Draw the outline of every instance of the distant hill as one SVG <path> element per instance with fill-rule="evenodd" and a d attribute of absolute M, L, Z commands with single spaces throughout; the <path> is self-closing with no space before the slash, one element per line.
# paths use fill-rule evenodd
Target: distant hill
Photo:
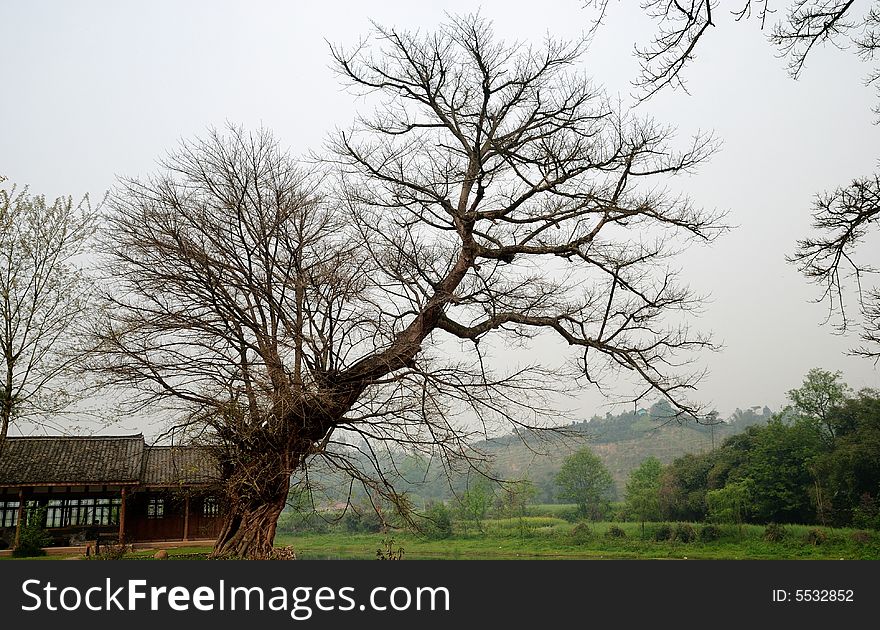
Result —
<path fill-rule="evenodd" d="M 492 457 L 492 474 L 508 479 L 527 478 L 534 482 L 539 491 L 536 502 L 554 502 L 557 491 L 554 478 L 567 456 L 584 447 L 592 449 L 611 472 L 619 498 L 623 497 L 624 488 L 630 472 L 652 455 L 665 464 L 685 454 L 706 452 L 719 445 L 725 438 L 745 430 L 748 426 L 767 422 L 772 415 L 770 409 L 759 406 L 737 411 L 725 421 L 710 425 L 676 422 L 672 408 L 662 400 L 647 409 L 640 409 L 616 415 L 608 414 L 564 427 L 566 435 L 544 432 L 524 436 L 506 435 L 473 444 L 474 448 Z M 447 478 L 445 469 L 416 455 L 402 455 L 392 463 L 388 461 L 383 467 L 398 490 L 408 492 L 421 503 L 430 500 L 448 500 L 452 498 L 450 486 L 461 489 L 467 484 L 466 477 Z M 326 469 L 311 469 L 309 479 L 313 488 L 320 489 L 315 500 L 323 506 L 348 500 L 350 491 L 356 499 L 365 501 L 356 485 L 352 486 L 350 476 Z M 367 471 L 371 464 L 365 460 L 362 464 Z"/>
<path fill-rule="evenodd" d="M 566 427 L 570 437 L 551 436 L 535 437 L 524 440 L 513 436 L 505 436 L 478 443 L 477 447 L 493 456 L 497 473 L 508 479 L 527 477 L 537 485 L 541 494 L 538 500 L 551 501 L 555 491 L 553 478 L 567 456 L 586 446 L 597 454 L 611 473 L 619 496 L 622 497 L 625 484 L 631 470 L 639 466 L 644 459 L 653 456 L 665 464 L 685 454 L 707 452 L 730 436 L 743 431 L 750 425 L 766 423 L 772 414 L 769 408 L 759 406 L 737 411 L 727 420 L 713 425 L 704 425 L 691 422 L 680 423 L 673 419 L 673 410 L 662 400 L 648 409 L 640 409 L 618 415 L 607 414 L 604 418 L 598 417 Z"/>

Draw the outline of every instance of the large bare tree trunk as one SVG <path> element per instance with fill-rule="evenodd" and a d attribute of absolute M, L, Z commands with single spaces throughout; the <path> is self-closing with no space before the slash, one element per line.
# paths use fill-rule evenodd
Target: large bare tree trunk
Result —
<path fill-rule="evenodd" d="M 271 557 L 278 518 L 285 506 L 290 486 L 290 473 L 289 458 L 283 455 L 263 453 L 253 457 L 251 461 L 239 462 L 227 487 L 227 495 L 230 499 L 230 507 L 225 513 L 223 526 L 211 554 L 211 558 L 267 559 Z"/>

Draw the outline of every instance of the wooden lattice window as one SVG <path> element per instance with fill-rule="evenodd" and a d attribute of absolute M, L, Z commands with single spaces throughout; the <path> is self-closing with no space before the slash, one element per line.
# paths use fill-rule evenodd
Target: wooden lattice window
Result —
<path fill-rule="evenodd" d="M 202 513 L 204 517 L 213 518 L 219 516 L 219 503 L 216 497 L 204 497 L 202 506 L 203 508 Z"/>
<path fill-rule="evenodd" d="M 162 519 L 165 515 L 165 500 L 161 497 L 151 497 L 148 499 L 147 510 L 147 519 Z"/>

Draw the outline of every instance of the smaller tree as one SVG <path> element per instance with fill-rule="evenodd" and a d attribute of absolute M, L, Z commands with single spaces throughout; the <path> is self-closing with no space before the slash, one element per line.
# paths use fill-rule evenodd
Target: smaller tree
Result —
<path fill-rule="evenodd" d="M 814 367 L 807 374 L 800 388 L 790 390 L 787 394 L 793 405 L 795 411 L 802 416 L 816 421 L 822 431 L 825 438 L 832 442 L 836 434 L 832 413 L 834 409 L 841 406 L 847 398 L 850 391 L 848 386 L 840 380 L 842 375 L 839 371 L 834 373 Z"/>
<path fill-rule="evenodd" d="M 585 448 L 569 456 L 564 462 L 556 478 L 556 482 L 559 489 L 558 498 L 575 502 L 578 506 L 578 511 L 581 516 L 597 521 L 602 519 L 608 512 L 613 491 L 613 482 L 612 477 L 599 458 L 589 449 Z"/>
<path fill-rule="evenodd" d="M 429 503 L 426 507 L 425 517 L 426 521 L 424 532 L 429 538 L 442 539 L 449 538 L 452 534 L 453 530 L 451 514 L 446 505 L 441 501 Z"/>
<path fill-rule="evenodd" d="M 47 509 L 45 506 L 27 508 L 25 518 L 20 530 L 18 539 L 13 550 L 13 557 L 32 557 L 45 555 L 44 547 L 50 544 L 51 540 L 44 527 Z"/>
<path fill-rule="evenodd" d="M 747 518 L 753 493 L 753 482 L 749 477 L 738 481 L 730 481 L 722 488 L 708 491 L 706 497 L 709 519 L 714 522 L 721 523 L 737 523 L 741 533 L 743 521 Z"/>
<path fill-rule="evenodd" d="M 533 501 L 537 495 L 538 491 L 534 483 L 530 479 L 522 478 L 507 482 L 502 484 L 498 498 L 498 510 L 501 515 L 509 517 L 521 516 L 525 516 L 526 512 L 526 506 Z"/>
<path fill-rule="evenodd" d="M 642 462 L 640 466 L 632 471 L 626 486 L 626 499 L 627 509 L 640 520 L 641 524 L 642 535 L 644 536 L 645 522 L 660 520 L 660 496 L 661 478 L 663 467 L 660 461 L 654 457 L 649 457 Z"/>
<path fill-rule="evenodd" d="M 71 197 L 59 197 L 49 204 L 43 195 L 31 195 L 26 187 L 19 189 L 0 175 L 0 375 L 0 452 L 11 425 L 26 419 L 33 422 L 49 422 L 78 398 L 66 377 L 83 357 L 81 344 L 82 336 L 75 325 L 90 311 L 91 284 L 75 259 L 83 254 L 96 225 L 96 212 L 91 207 L 87 195 L 77 205 Z"/>
<path fill-rule="evenodd" d="M 465 490 L 455 498 L 459 517 L 464 521 L 473 523 L 479 532 L 483 531 L 482 524 L 493 501 L 494 493 L 490 480 L 484 477 L 479 477 L 469 483 Z"/>

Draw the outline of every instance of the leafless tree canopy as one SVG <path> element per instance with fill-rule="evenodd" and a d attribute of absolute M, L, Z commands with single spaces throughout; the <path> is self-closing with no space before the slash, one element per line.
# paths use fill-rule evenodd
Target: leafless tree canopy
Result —
<path fill-rule="evenodd" d="M 582 42 L 568 43 L 551 40 L 538 49 L 496 42 L 487 23 L 475 17 L 455 20 L 438 33 L 424 34 L 376 28 L 373 42 L 351 50 L 333 49 L 339 71 L 355 92 L 372 95 L 378 113 L 335 137 L 330 146 L 341 174 L 340 194 L 351 208 L 385 291 L 393 287 L 395 310 L 386 313 L 397 330 L 421 344 L 432 331 L 471 342 L 470 351 L 479 359 L 480 340 L 487 336 L 530 337 L 547 330 L 577 350 L 579 375 L 592 381 L 603 361 L 638 374 L 647 386 L 677 399 L 693 382 L 666 372 L 676 351 L 702 347 L 707 340 L 689 334 L 686 328 L 664 326 L 663 315 L 694 306 L 693 295 L 677 284 L 666 258 L 690 239 L 711 240 L 718 232 L 717 218 L 694 207 L 686 198 L 666 194 L 662 188 L 663 176 L 691 169 L 705 159 L 714 147 L 711 137 L 698 136 L 680 152 L 671 149 L 672 130 L 652 122 L 628 117 L 574 68 L 584 51 Z"/>
<path fill-rule="evenodd" d="M 855 178 L 851 184 L 818 196 L 813 211 L 815 235 L 799 241 L 797 251 L 790 258 L 807 276 L 823 287 L 822 299 L 827 299 L 833 314 L 839 315 L 839 326 L 844 331 L 852 320 L 845 307 L 845 279 L 852 277 L 857 288 L 860 330 L 864 344 L 853 352 L 877 360 L 880 354 L 880 290 L 868 279 L 875 268 L 859 260 L 858 251 L 866 235 L 878 221 L 880 190 L 878 176 Z M 809 56 L 820 46 L 829 45 L 851 50 L 865 62 L 876 62 L 880 43 L 880 3 L 873 0 L 741 0 L 731 8 L 725 6 L 737 22 L 752 18 L 759 21 L 762 29 L 769 28 L 768 38 L 788 64 L 789 73 L 795 78 L 799 77 Z M 695 55 L 699 42 L 716 25 L 722 5 L 711 0 L 643 0 L 640 7 L 657 21 L 658 29 L 652 41 L 636 51 L 643 70 L 635 85 L 645 100 L 666 86 L 684 86 L 684 70 Z M 584 5 L 598 11 L 597 25 L 609 9 L 609 0 L 590 0 Z M 880 87 L 880 69 L 876 65 L 865 81 Z M 880 116 L 880 104 L 874 111 Z"/>
<path fill-rule="evenodd" d="M 641 0 L 641 8 L 656 21 L 658 28 L 651 42 L 635 49 L 641 63 L 641 76 L 634 82 L 643 98 L 648 98 L 667 85 L 684 87 L 684 69 L 695 57 L 700 41 L 724 17 L 722 11 L 732 16 L 737 22 L 755 18 L 763 29 L 768 28 L 768 39 L 788 62 L 788 70 L 795 79 L 799 76 L 810 53 L 818 46 L 828 44 L 842 48 L 851 47 L 863 60 L 872 61 L 880 45 L 880 4 L 872 0 L 741 0 L 727 5 L 714 0 Z M 610 0 L 587 0 L 585 6 L 596 11 L 595 24 L 601 23 L 609 8 Z M 876 83 L 880 77 L 876 69 L 867 79 L 868 83 Z"/>
<path fill-rule="evenodd" d="M 876 255 L 872 257 L 861 246 L 865 239 L 880 223 L 880 178 L 875 177 L 856 180 L 849 186 L 821 195 L 817 199 L 813 225 L 815 236 L 800 240 L 795 254 L 790 259 L 810 278 L 823 287 L 822 300 L 828 300 L 832 314 L 839 314 L 839 327 L 844 331 L 853 319 L 857 320 L 863 344 L 852 352 L 876 360 L 880 359 L 880 288 L 876 283 L 877 266 L 865 258 L 876 259 Z M 854 318 L 847 312 L 845 296 L 849 279 L 858 291 L 858 315 Z"/>
<path fill-rule="evenodd" d="M 74 260 L 82 253 L 94 229 L 94 214 L 86 197 L 77 205 L 70 197 L 59 198 L 49 205 L 43 196 L 29 194 L 28 190 L 5 185 L 5 179 L 0 175 L 0 370 L 0 449 L 12 423 L 26 419 L 38 423 L 50 423 L 77 398 L 68 379 L 71 369 L 81 358 L 76 325 L 88 311 L 91 284 Z"/>
<path fill-rule="evenodd" d="M 714 148 L 711 138 L 700 136 L 674 151 L 672 129 L 627 116 L 573 68 L 584 52 L 582 43 L 547 42 L 540 49 L 496 42 L 488 22 L 471 17 L 454 20 L 434 34 L 376 29 L 373 40 L 351 50 L 332 49 L 338 71 L 351 87 L 376 105 L 375 113 L 333 137 L 320 172 L 300 171 L 267 132 L 252 134 L 236 128 L 182 145 L 152 178 L 123 180 L 113 199 L 105 246 L 112 287 L 95 364 L 110 385 L 137 389 L 142 406 L 178 406 L 186 431 L 202 430 L 224 444 L 233 509 L 215 552 L 257 556 L 267 555 L 292 473 L 318 458 L 362 481 L 372 493 L 406 503 L 394 490 L 380 452 L 402 445 L 446 458 L 473 456 L 462 417 L 475 418 L 487 429 L 500 421 L 521 430 L 543 424 L 543 395 L 554 387 L 571 388 L 573 380 L 600 384 L 603 372 L 622 370 L 676 402 L 683 413 L 697 413 L 687 396 L 700 374 L 682 367 L 690 352 L 709 346 L 707 338 L 690 333 L 681 316 L 699 303 L 677 280 L 668 258 L 691 241 L 709 241 L 721 231 L 716 217 L 663 190 L 665 177 L 696 167 Z M 558 337 L 574 349 L 571 366 L 496 365 L 486 357 L 484 340 L 525 345 L 542 332 Z"/>

